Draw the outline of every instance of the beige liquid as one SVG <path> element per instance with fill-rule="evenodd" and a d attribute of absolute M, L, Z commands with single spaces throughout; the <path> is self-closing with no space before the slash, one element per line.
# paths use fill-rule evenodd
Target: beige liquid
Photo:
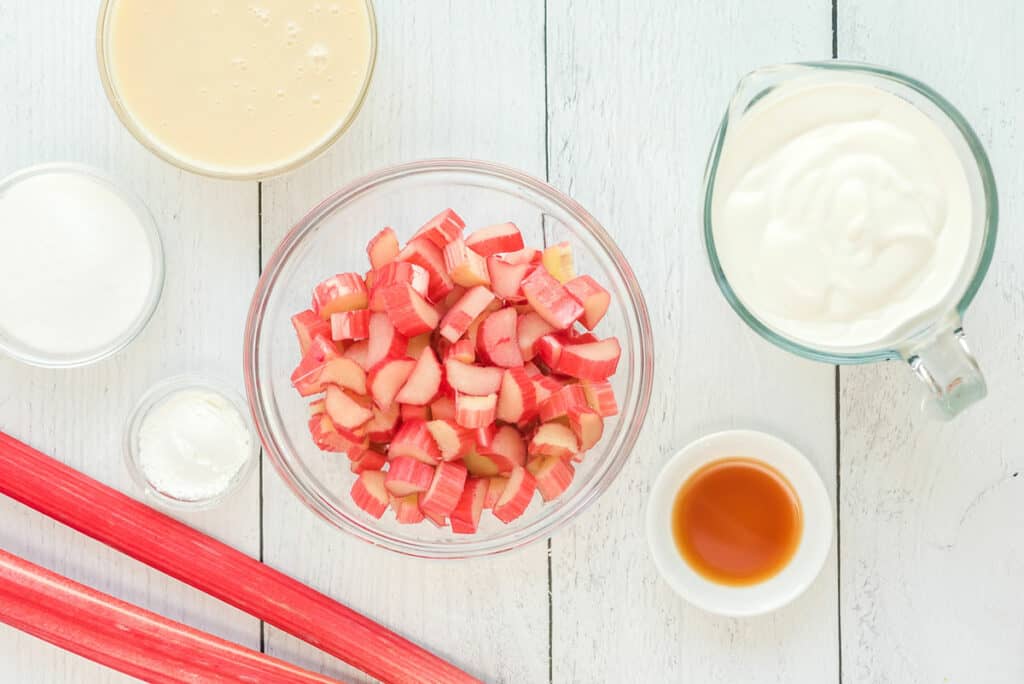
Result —
<path fill-rule="evenodd" d="M 245 175 L 280 170 L 326 144 L 358 106 L 372 62 L 372 27 L 366 0 L 256 0 L 114 0 L 110 9 L 107 58 L 112 82 L 126 110 L 153 143 L 171 157 L 209 172 Z"/>

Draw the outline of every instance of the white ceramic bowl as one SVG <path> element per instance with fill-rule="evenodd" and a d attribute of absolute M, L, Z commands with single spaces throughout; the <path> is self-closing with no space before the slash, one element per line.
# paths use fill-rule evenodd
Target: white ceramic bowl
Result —
<path fill-rule="evenodd" d="M 709 612 L 730 616 L 750 616 L 770 612 L 792 601 L 810 586 L 824 565 L 832 543 L 834 517 L 828 495 L 820 477 L 808 460 L 794 447 L 778 438 L 764 433 L 746 430 L 735 430 L 708 435 L 690 444 L 674 455 L 663 468 L 654 485 L 647 509 L 647 536 L 653 558 L 662 576 L 677 593 L 691 603 Z M 713 582 L 700 575 L 684 561 L 673 539 L 671 515 L 675 498 L 682 485 L 701 467 L 716 460 L 736 457 L 758 460 L 774 468 L 788 480 L 799 500 L 803 516 L 803 531 L 798 547 L 789 563 L 777 574 L 759 583 L 743 586 L 731 586 Z"/>

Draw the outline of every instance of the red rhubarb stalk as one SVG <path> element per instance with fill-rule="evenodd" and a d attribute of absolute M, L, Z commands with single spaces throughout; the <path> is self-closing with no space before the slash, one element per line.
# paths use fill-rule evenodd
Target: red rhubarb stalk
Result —
<path fill-rule="evenodd" d="M 68 526 L 293 635 L 385 682 L 475 682 L 480 681 L 351 609 L 244 554 L 145 505 L 53 459 L 0 431 L 0 492 Z"/>
<path fill-rule="evenodd" d="M 199 681 L 212 683 L 270 681 L 286 684 L 326 684 L 337 681 L 194 629 L 87 587 L 22 559 L 0 549 L 0 621 L 59 647 L 136 678 L 158 684 L 174 684 Z"/>

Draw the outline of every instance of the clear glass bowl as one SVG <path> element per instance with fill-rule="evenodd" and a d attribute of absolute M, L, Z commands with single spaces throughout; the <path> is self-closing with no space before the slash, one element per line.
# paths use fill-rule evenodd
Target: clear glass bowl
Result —
<path fill-rule="evenodd" d="M 206 378 L 196 375 L 180 375 L 158 382 L 142 395 L 129 417 L 125 429 L 123 446 L 126 466 L 134 482 L 152 501 L 167 508 L 180 511 L 195 511 L 213 508 L 237 491 L 252 473 L 259 454 L 258 446 L 243 398 L 223 381 Z M 223 489 L 211 495 L 198 498 L 179 498 L 162 490 L 151 482 L 141 462 L 140 445 L 140 432 L 147 416 L 152 410 L 177 393 L 192 390 L 217 395 L 226 400 L 237 412 L 244 424 L 249 437 L 250 447 L 246 459 Z"/>
<path fill-rule="evenodd" d="M 641 429 L 650 398 L 653 369 L 653 340 L 647 308 L 633 271 L 606 231 L 580 205 L 545 183 L 520 172 L 490 163 L 440 158 L 402 165 L 376 172 L 338 191 L 312 210 L 286 236 L 268 262 L 253 297 L 245 332 L 244 375 L 254 422 L 269 458 L 290 488 L 313 511 L 337 527 L 367 542 L 412 556 L 435 558 L 462 558 L 501 553 L 547 537 L 574 518 L 610 486 L 627 459 Z M 364 272 L 368 267 L 365 245 L 382 226 L 393 226 L 402 241 L 434 214 L 447 207 L 455 208 L 467 222 L 467 229 L 510 220 L 520 227 L 527 245 L 543 245 L 546 231 L 548 242 L 569 241 L 574 248 L 578 273 L 590 274 L 607 288 L 613 298 L 608 314 L 595 331 L 602 337 L 618 335 L 623 351 L 618 371 L 612 380 L 620 408 L 619 416 L 608 419 L 602 441 L 580 463 L 572 486 L 558 500 L 543 505 L 538 495 L 524 515 L 507 526 L 485 511 L 476 535 L 457 535 L 428 523 L 400 526 L 389 511 L 378 521 L 354 505 L 349 494 L 353 479 L 346 456 L 318 450 L 307 429 L 308 403 L 292 388 L 289 378 L 300 357 L 289 317 L 309 306 L 313 287 L 325 277 L 344 271 Z"/>

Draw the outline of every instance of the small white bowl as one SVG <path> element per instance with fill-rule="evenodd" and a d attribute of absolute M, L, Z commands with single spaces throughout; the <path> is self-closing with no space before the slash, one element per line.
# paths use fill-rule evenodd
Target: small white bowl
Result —
<path fill-rule="evenodd" d="M 647 537 L 654 561 L 664 579 L 684 599 L 709 612 L 730 616 L 753 616 L 773 611 L 792 601 L 809 587 L 822 569 L 832 543 L 834 517 L 827 492 L 819 475 L 807 459 L 791 445 L 772 435 L 748 430 L 735 430 L 708 435 L 690 444 L 673 456 L 661 471 L 653 487 L 647 510 Z M 788 480 L 800 502 L 803 520 L 802 536 L 792 559 L 779 573 L 759 583 L 743 586 L 732 586 L 716 583 L 700 575 L 683 560 L 673 537 L 671 516 L 675 498 L 681 487 L 698 469 L 713 461 L 738 457 L 760 461 L 774 468 Z"/>

